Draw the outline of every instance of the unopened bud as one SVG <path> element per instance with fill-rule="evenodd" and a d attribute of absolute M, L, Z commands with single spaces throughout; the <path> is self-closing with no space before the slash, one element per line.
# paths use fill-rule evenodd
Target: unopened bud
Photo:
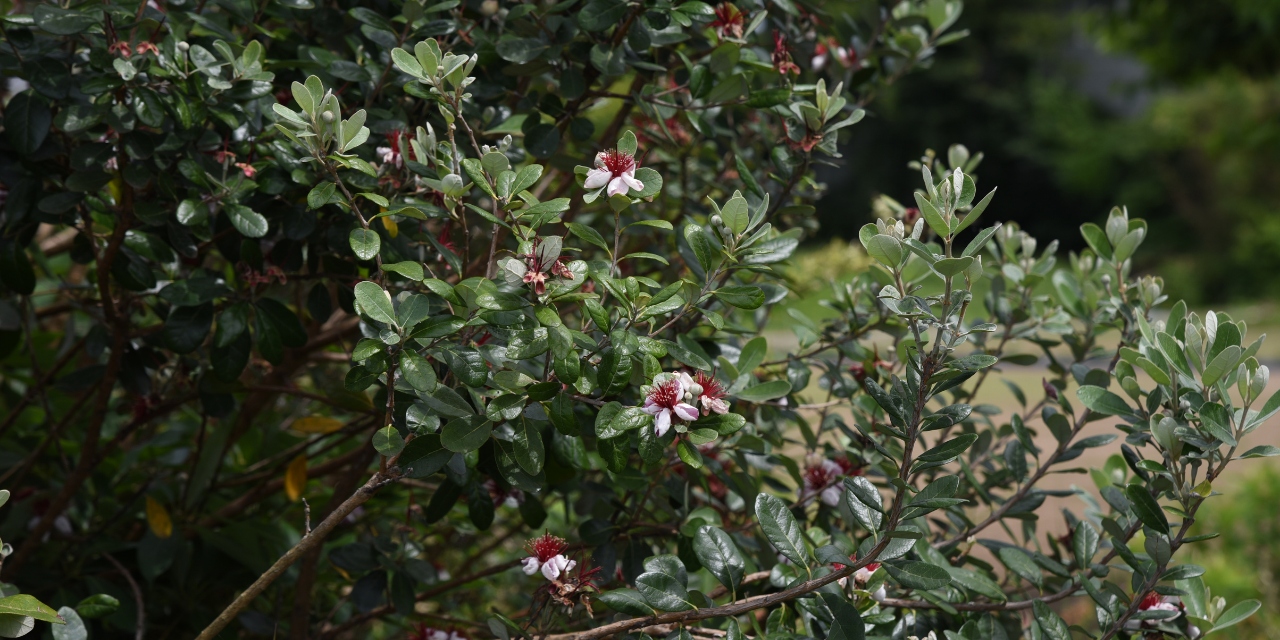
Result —
<path fill-rule="evenodd" d="M 186 41 L 180 41 L 176 44 L 176 48 L 180 51 L 185 53 L 189 50 L 190 46 Z"/>
<path fill-rule="evenodd" d="M 714 214 L 710 219 L 712 224 L 718 227 L 723 225 L 723 218 L 718 214 Z"/>
<path fill-rule="evenodd" d="M 699 384 L 695 382 L 690 386 L 689 391 L 690 394 L 695 397 L 701 396 L 703 392 L 703 387 Z"/>
<path fill-rule="evenodd" d="M 498 0 L 484 0 L 481 5 L 480 10 L 483 15 L 487 17 L 491 17 L 497 13 L 500 7 Z"/>
<path fill-rule="evenodd" d="M 1109 289 L 1111 285 L 1111 278 L 1109 274 L 1103 274 L 1100 280 L 1103 287 Z"/>
<path fill-rule="evenodd" d="M 334 114 L 330 111 L 326 111 L 322 113 L 321 118 L 325 123 L 333 123 L 335 119 Z"/>
<path fill-rule="evenodd" d="M 726 226 L 721 227 L 721 232 L 724 237 L 732 237 L 733 235 L 732 230 Z"/>

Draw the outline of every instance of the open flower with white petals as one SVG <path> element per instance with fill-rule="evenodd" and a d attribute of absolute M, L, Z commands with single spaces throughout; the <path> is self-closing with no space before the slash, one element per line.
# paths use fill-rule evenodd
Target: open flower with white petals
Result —
<path fill-rule="evenodd" d="M 1181 613 L 1182 607 L 1180 599 L 1175 596 L 1163 596 L 1155 592 L 1150 592 L 1139 602 L 1139 612 L 1158 611 L 1165 611 L 1176 612 L 1173 616 L 1166 618 L 1156 618 L 1145 620 L 1130 620 L 1125 623 L 1124 628 L 1131 631 L 1154 627 L 1158 623 L 1171 620 Z M 1199 634 L 1199 630 L 1193 625 L 1189 626 L 1195 633 L 1189 637 L 1196 638 Z"/>
<path fill-rule="evenodd" d="M 804 499 L 817 495 L 823 503 L 830 507 L 838 506 L 840 497 L 843 491 L 841 481 L 845 476 L 858 474 L 852 463 L 847 458 L 838 458 L 832 459 L 822 458 L 808 462 L 803 474 L 803 485 L 800 489 L 800 498 Z"/>
<path fill-rule="evenodd" d="M 546 533 L 540 537 L 527 542 L 525 549 L 530 555 L 521 561 L 524 573 L 531 576 L 540 571 L 547 580 L 555 581 L 564 574 L 574 569 L 578 563 L 562 554 L 568 546 L 564 539 Z"/>
<path fill-rule="evenodd" d="M 633 155 L 616 149 L 610 149 L 597 154 L 595 161 L 596 168 L 592 169 L 588 172 L 583 186 L 590 191 L 608 186 L 606 192 L 609 197 L 628 194 L 630 190 L 644 190 L 644 184 L 634 177 L 639 164 Z"/>
<path fill-rule="evenodd" d="M 697 408 L 686 401 L 692 399 L 688 393 L 695 383 L 687 373 L 671 374 L 667 373 L 656 376 L 646 395 L 646 399 L 642 409 L 647 413 L 655 416 L 655 433 L 661 438 L 670 428 L 673 420 L 690 421 L 696 420 L 699 414 Z"/>

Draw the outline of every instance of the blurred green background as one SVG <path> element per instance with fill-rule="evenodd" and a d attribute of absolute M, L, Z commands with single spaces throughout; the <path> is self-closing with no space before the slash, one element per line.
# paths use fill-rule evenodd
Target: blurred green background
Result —
<path fill-rule="evenodd" d="M 872 219 L 870 201 L 880 192 L 907 204 L 920 179 L 904 167 L 928 147 L 944 153 L 949 144 L 960 143 L 987 156 L 978 170 L 981 191 L 996 185 L 1000 190 L 987 214 L 995 219 L 1015 220 L 1044 243 L 1057 237 L 1067 250 L 1084 248 L 1077 229 L 1082 222 L 1101 222 L 1112 205 L 1127 205 L 1132 215 L 1150 220 L 1152 232 L 1136 258 L 1138 271 L 1162 274 L 1171 297 L 1197 305 L 1268 301 L 1280 293 L 1280 130 L 1280 0 L 1113 0 L 1106 2 L 1051 0 L 966 0 L 959 24 L 972 35 L 939 51 L 932 69 L 905 79 L 877 98 L 845 147 L 845 164 L 819 174 L 830 190 L 818 205 L 823 229 L 853 240 L 859 227 Z"/>

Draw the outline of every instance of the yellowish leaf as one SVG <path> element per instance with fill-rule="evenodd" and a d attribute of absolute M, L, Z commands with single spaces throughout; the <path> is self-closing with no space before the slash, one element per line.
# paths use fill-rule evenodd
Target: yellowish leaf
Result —
<path fill-rule="evenodd" d="M 291 425 L 293 429 L 305 433 L 319 433 L 324 434 L 331 433 L 340 429 L 344 426 L 343 422 L 333 418 L 322 416 L 310 416 L 295 420 Z"/>
<path fill-rule="evenodd" d="M 146 496 L 146 515 L 149 527 L 155 536 L 165 539 L 169 538 L 172 534 L 173 527 L 171 518 L 166 509 L 160 503 L 150 496 Z"/>
<path fill-rule="evenodd" d="M 396 222 L 387 217 L 383 217 L 381 220 L 384 227 L 388 232 L 389 236 L 394 239 L 398 234 L 398 226 Z"/>
<path fill-rule="evenodd" d="M 287 495 L 290 500 L 296 502 L 302 497 L 308 479 L 307 468 L 307 461 L 305 455 L 298 455 L 289 465 L 286 471 L 284 482 L 284 488 Z"/>

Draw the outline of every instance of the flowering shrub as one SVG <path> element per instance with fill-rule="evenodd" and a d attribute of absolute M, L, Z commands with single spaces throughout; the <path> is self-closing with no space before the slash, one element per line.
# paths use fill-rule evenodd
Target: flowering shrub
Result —
<path fill-rule="evenodd" d="M 1280 410 L 1280 396 L 1259 402 L 1268 378 L 1243 323 L 1176 304 L 1158 321 L 1162 281 L 1129 270 L 1148 227 L 1122 210 L 1081 229 L 1090 248 L 1060 266 L 1056 250 L 1012 226 L 977 224 L 995 194 L 978 195 L 974 158 L 961 146 L 923 161 L 913 209 L 885 199 L 858 239 L 876 265 L 832 289 L 825 319 L 786 310 L 797 347 L 783 350 L 763 329 L 791 294 L 781 269 L 813 231 L 814 165 L 838 160 L 838 140 L 876 93 L 958 38 L 959 0 L 910 0 L 834 15 L 812 2 L 559 2 L 328 3 L 165 0 L 134 5 L 25 3 L 5 18 L 0 59 L 15 91 L 5 104 L 0 324 L 5 412 L 0 429 L 4 516 L 0 636 L 20 637 L 45 620 L 58 640 L 95 636 L 517 638 L 698 637 L 1071 637 L 1049 605 L 1076 596 L 1097 604 L 1097 637 L 1204 634 L 1247 617 L 1257 604 L 1208 602 L 1197 566 L 1171 562 L 1228 460 L 1280 453 L 1266 446 L 1235 455 L 1240 438 Z M 1042 477 L 1118 434 L 1078 437 L 1089 422 L 1118 419 L 1125 465 L 1105 470 L 1101 505 L 1088 498 L 1063 539 L 1037 529 Z M 1034 344 L 1049 363 L 1042 389 L 1014 388 L 1022 409 L 1009 414 L 973 400 L 998 366 L 1036 359 L 1009 348 Z"/>

